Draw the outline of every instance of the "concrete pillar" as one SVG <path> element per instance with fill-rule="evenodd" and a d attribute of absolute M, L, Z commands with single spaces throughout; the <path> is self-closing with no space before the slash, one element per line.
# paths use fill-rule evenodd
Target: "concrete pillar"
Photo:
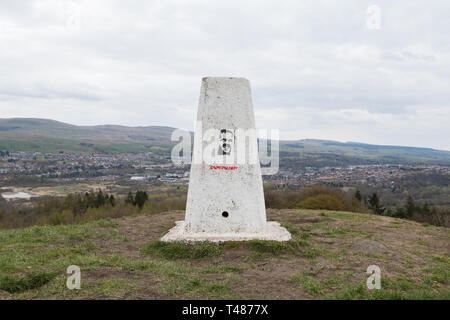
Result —
<path fill-rule="evenodd" d="M 191 167 L 185 221 L 181 221 L 162 238 L 163 241 L 219 241 L 261 239 L 285 241 L 290 239 L 290 233 L 275 222 L 267 222 L 260 165 L 258 156 L 254 114 L 249 81 L 243 78 L 217 77 L 202 78 L 201 90 L 194 141 L 194 148 Z"/>

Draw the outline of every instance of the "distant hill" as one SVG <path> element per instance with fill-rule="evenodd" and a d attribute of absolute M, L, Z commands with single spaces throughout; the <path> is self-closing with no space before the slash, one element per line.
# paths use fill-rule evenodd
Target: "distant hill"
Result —
<path fill-rule="evenodd" d="M 419 163 L 450 164 L 450 151 L 437 150 L 429 148 L 398 146 L 375 145 L 353 142 L 340 142 L 324 140 L 305 139 L 296 141 L 280 141 L 280 148 L 283 159 L 296 157 L 296 154 L 308 158 L 304 161 L 311 161 L 311 158 L 319 158 L 323 161 L 325 161 L 339 165 L 339 163 L 347 164 L 398 163 Z"/>
<path fill-rule="evenodd" d="M 65 152 L 80 152 L 84 153 L 101 152 L 109 153 L 132 152 L 143 152 L 163 150 L 168 150 L 170 143 L 170 136 L 174 129 L 169 127 L 161 126 L 130 127 L 115 125 L 78 126 L 47 119 L 13 118 L 11 119 L 0 119 L 0 149 L 4 149 L 14 151 Z"/>
<path fill-rule="evenodd" d="M 78 126 L 47 119 L 17 118 L 0 119 L 0 150 L 18 151 L 61 152 L 92 153 L 149 152 L 168 154 L 174 142 L 170 141 L 171 134 L 175 128 L 163 126 L 150 126 L 132 127 L 113 125 Z M 427 148 L 373 145 L 354 142 L 343 143 L 334 141 L 306 139 L 293 141 L 280 141 L 281 158 L 287 163 L 291 160 L 300 165 L 337 165 L 383 163 L 427 163 L 450 164 L 450 151 L 443 151 Z"/>

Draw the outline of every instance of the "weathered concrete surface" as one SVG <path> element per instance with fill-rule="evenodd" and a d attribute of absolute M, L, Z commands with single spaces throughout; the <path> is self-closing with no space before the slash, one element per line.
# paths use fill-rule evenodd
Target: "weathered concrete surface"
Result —
<path fill-rule="evenodd" d="M 290 239 L 290 233 L 276 223 L 267 223 L 260 165 L 257 153 L 257 136 L 249 137 L 245 147 L 246 159 L 244 163 L 237 161 L 236 152 L 238 152 L 237 143 L 242 141 L 237 133 L 241 130 L 250 130 L 255 129 L 255 122 L 249 81 L 243 78 L 208 77 L 202 79 L 202 83 L 195 134 L 194 149 L 191 167 L 185 221 L 179 223 L 161 240 L 166 241 L 186 240 L 191 241 L 216 241 L 262 239 L 285 241 Z M 217 150 L 213 150 L 212 154 L 219 154 L 224 164 L 210 163 L 209 159 L 205 159 L 205 151 L 209 145 L 217 143 Z M 202 134 L 212 129 L 218 132 L 218 136 L 209 140 L 202 139 Z M 252 156 L 257 158 L 256 162 L 249 161 Z"/>
<path fill-rule="evenodd" d="M 214 242 L 235 241 L 261 240 L 282 241 L 287 241 L 291 239 L 291 236 L 289 232 L 277 222 L 266 222 L 262 231 L 263 232 L 253 233 L 238 232 L 232 233 L 233 232 L 225 233 L 198 233 L 186 232 L 184 221 L 176 221 L 176 226 L 171 229 L 161 240 L 167 242 L 172 242 L 183 241 L 187 242 L 204 241 Z"/>

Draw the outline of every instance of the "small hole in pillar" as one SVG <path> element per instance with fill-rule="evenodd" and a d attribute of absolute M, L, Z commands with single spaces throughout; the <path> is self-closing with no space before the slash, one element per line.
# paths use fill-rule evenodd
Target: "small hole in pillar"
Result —
<path fill-rule="evenodd" d="M 223 211 L 222 214 L 223 217 L 226 218 L 230 215 L 229 214 L 227 211 Z"/>

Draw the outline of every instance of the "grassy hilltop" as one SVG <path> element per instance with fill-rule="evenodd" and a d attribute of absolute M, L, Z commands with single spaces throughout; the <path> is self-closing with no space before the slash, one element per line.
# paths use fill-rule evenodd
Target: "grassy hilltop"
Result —
<path fill-rule="evenodd" d="M 0 299 L 165 299 L 169 298 L 218 299 L 322 299 L 450 299 L 450 270 L 449 229 L 392 218 L 359 213 L 317 210 L 268 209 L 268 219 L 280 221 L 292 233 L 293 239 L 286 243 L 255 241 L 238 243 L 185 245 L 160 243 L 158 239 L 174 225 L 174 221 L 183 219 L 184 211 L 173 211 L 156 214 L 145 214 L 117 219 L 100 220 L 76 225 L 42 226 L 0 231 Z M 378 290 L 368 290 L 365 285 L 367 277 L 366 270 L 369 265 L 377 265 L 381 268 L 382 288 Z M 67 277 L 65 270 L 70 265 L 78 265 L 81 269 L 81 290 L 68 290 L 65 285 Z"/>

